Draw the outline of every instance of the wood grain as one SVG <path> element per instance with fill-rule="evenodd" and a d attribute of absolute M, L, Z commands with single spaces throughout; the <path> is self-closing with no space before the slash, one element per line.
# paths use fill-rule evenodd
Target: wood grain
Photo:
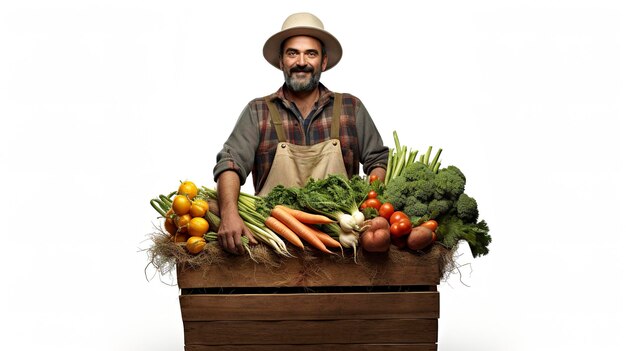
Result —
<path fill-rule="evenodd" d="M 392 319 L 390 320 L 337 320 L 315 321 L 234 321 L 184 322 L 185 345 L 249 345 L 324 344 L 373 344 L 396 343 L 437 343 L 437 319 Z"/>
<path fill-rule="evenodd" d="M 194 269 L 181 264 L 177 265 L 177 275 L 178 285 L 181 289 L 194 288 L 221 287 L 274 287 L 297 286 L 309 287 L 324 286 L 388 286 L 411 285 L 438 285 L 440 280 L 440 269 L 437 263 L 420 259 L 411 253 L 402 251 L 393 248 L 389 255 L 375 255 L 363 256 L 358 264 L 348 260 L 342 260 L 319 253 L 306 258 L 301 257 L 283 260 L 278 268 L 256 263 L 246 256 L 231 257 L 227 263 L 215 264 L 199 269 Z"/>
<path fill-rule="evenodd" d="M 313 293 L 297 294 L 290 294 L 200 295 L 180 295 L 180 302 L 183 321 L 272 320 L 321 320 L 344 319 L 386 319 L 409 318 L 439 318 L 439 292 L 403 292 L 401 293 L 346 293 L 324 294 Z"/>

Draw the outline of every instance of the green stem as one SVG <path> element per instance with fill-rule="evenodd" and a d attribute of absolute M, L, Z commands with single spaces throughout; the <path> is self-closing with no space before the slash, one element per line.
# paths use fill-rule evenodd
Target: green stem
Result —
<path fill-rule="evenodd" d="M 160 200 L 156 199 L 152 199 L 150 202 L 151 206 L 164 218 L 166 218 L 166 213 L 162 208 L 163 205 Z"/>
<path fill-rule="evenodd" d="M 438 160 L 443 149 L 439 148 L 432 161 L 429 165 L 430 169 L 434 171 L 434 168 L 435 166 L 438 162 Z"/>
<path fill-rule="evenodd" d="M 389 150 L 387 164 L 387 168 L 385 177 L 384 182 L 386 185 L 390 180 L 392 175 L 394 163 L 394 153 L 395 149 L 391 148 Z"/>
<path fill-rule="evenodd" d="M 397 177 L 402 174 L 404 168 L 406 156 L 406 153 L 407 147 L 402 145 L 400 153 L 397 156 L 397 163 L 394 167 L 394 171 L 392 177 L 392 179 Z"/>
<path fill-rule="evenodd" d="M 430 154 L 432 150 L 432 146 L 429 146 L 429 147 L 425 155 L 424 156 L 424 164 L 429 165 L 430 161 Z"/>
<path fill-rule="evenodd" d="M 418 153 L 418 150 L 414 150 L 416 151 L 411 151 L 409 154 L 406 165 L 408 165 L 414 163 Z"/>

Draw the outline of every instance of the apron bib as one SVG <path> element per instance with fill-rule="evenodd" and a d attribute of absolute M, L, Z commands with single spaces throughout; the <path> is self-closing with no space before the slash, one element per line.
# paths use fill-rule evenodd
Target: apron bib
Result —
<path fill-rule="evenodd" d="M 275 186 L 280 185 L 287 187 L 301 187 L 305 185 L 309 178 L 322 179 L 331 174 L 337 174 L 347 176 L 347 172 L 343 160 L 339 138 L 340 117 L 342 105 L 341 94 L 335 93 L 331 126 L 331 139 L 311 146 L 286 143 L 286 134 L 276 106 L 266 97 L 272 123 L 276 131 L 279 142 L 273 162 L 267 178 L 258 195 L 263 196 L 270 192 Z"/>

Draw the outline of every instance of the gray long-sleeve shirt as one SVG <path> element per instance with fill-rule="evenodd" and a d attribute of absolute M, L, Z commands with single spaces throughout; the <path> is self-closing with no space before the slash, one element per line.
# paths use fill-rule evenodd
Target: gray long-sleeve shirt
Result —
<path fill-rule="evenodd" d="M 223 148 L 217 155 L 217 162 L 213 171 L 215 181 L 221 173 L 227 170 L 232 170 L 238 173 L 241 183 L 244 184 L 249 173 L 252 173 L 255 191 L 260 191 L 269 173 L 278 143 L 277 136 L 269 115 L 269 110 L 264 98 L 258 98 L 253 100 L 244 108 L 232 132 L 224 144 Z M 343 104 L 339 137 L 345 166 L 349 177 L 359 174 L 360 164 L 367 175 L 375 167 L 386 168 L 389 148 L 384 146 L 379 133 L 371 117 L 365 107 L 359 99 L 349 94 L 342 94 Z M 286 133 L 287 142 L 298 145 L 312 145 L 330 139 L 330 130 L 334 94 L 320 83 L 320 97 L 309 115 L 304 119 L 294 104 L 286 100 L 283 92 L 284 86 L 269 97 L 275 103 L 283 122 L 283 127 Z"/>

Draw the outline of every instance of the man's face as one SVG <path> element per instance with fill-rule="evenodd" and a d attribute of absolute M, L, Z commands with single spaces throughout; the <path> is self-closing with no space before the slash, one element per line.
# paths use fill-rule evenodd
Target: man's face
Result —
<path fill-rule="evenodd" d="M 285 40 L 281 54 L 280 66 L 283 71 L 287 87 L 296 92 L 301 92 L 310 91 L 316 88 L 319 82 L 322 71 L 326 70 L 327 58 L 322 56 L 322 46 L 319 40 L 306 36 L 295 36 Z"/>

